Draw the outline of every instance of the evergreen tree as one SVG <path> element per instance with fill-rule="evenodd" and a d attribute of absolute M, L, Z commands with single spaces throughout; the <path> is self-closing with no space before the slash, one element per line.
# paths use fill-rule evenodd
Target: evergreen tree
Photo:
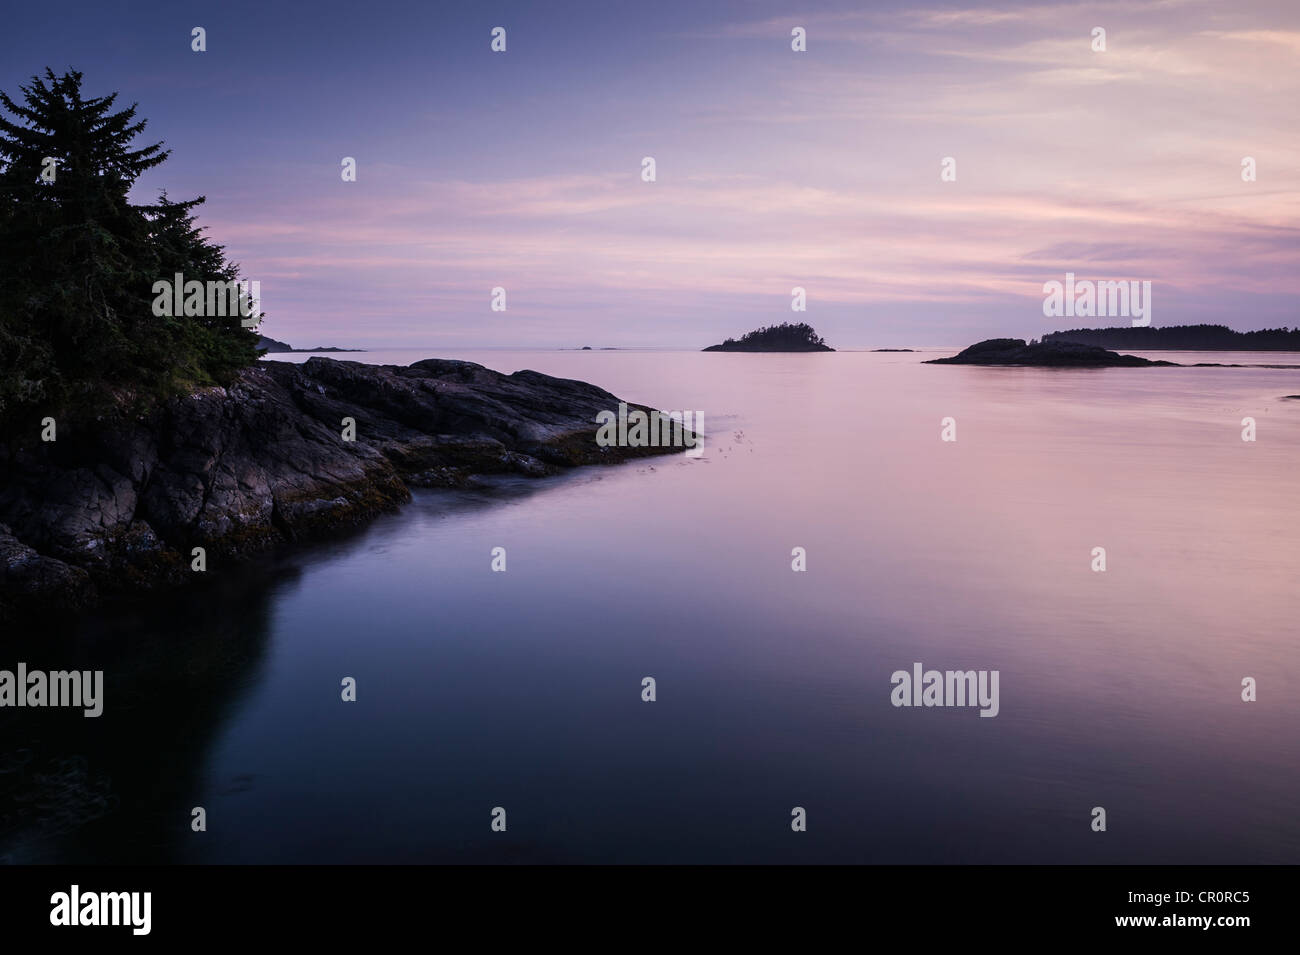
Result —
<path fill-rule="evenodd" d="M 231 280 L 238 271 L 194 224 L 193 210 L 204 198 L 172 203 L 164 194 L 156 205 L 133 205 L 128 195 L 137 178 L 169 157 L 160 143 L 133 148 L 147 122 L 136 119 L 136 106 L 115 110 L 117 94 L 88 98 L 82 94 L 82 74 L 72 70 L 58 77 L 50 69 L 21 88 L 20 102 L 1 91 L 0 144 L 0 429 L 7 430 L 22 411 L 98 413 L 126 398 L 145 403 L 195 385 L 227 382 L 234 371 L 256 359 L 257 334 L 241 326 L 237 315 L 228 318 L 156 317 L 152 313 L 153 283 L 182 272 L 186 280 Z"/>
<path fill-rule="evenodd" d="M 805 323 L 784 323 L 774 326 L 765 326 L 757 330 L 747 333 L 739 340 L 741 344 L 758 344 L 787 347 L 816 347 L 825 345 L 824 339 L 816 333 L 812 326 Z"/>

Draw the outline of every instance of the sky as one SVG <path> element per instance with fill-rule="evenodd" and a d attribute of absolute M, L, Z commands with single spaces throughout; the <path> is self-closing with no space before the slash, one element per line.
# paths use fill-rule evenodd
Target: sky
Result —
<path fill-rule="evenodd" d="M 262 291 L 266 334 L 301 347 L 702 347 L 762 325 L 807 320 L 835 347 L 961 346 L 986 337 L 1035 337 L 1058 328 L 1128 324 L 1128 320 L 1044 317 L 1044 283 L 1065 278 L 1151 281 L 1151 324 L 1223 323 L 1238 329 L 1300 325 L 1300 4 L 1290 0 L 1116 0 L 1112 2 L 712 2 L 708 0 L 496 2 L 177 2 L 72 0 L 9 6 L 0 43 L 0 88 L 10 93 L 44 68 L 82 70 L 88 96 L 116 91 L 150 121 L 141 142 L 165 141 L 173 156 L 137 182 L 137 198 L 207 196 L 199 220 Z M 791 311 L 793 287 L 806 289 L 807 311 Z M 206 30 L 206 52 L 191 50 L 193 27 Z M 506 51 L 492 51 L 492 28 L 505 27 Z M 342 180 L 343 157 L 356 159 L 356 182 Z M 506 289 L 505 311 L 491 310 L 493 288 Z M 792 50 L 793 28 L 806 31 L 806 51 Z M 1243 158 L 1255 159 L 1255 181 L 1242 181 Z M 643 158 L 655 158 L 655 181 L 643 181 Z M 955 180 L 940 177 L 944 158 L 954 159 Z"/>

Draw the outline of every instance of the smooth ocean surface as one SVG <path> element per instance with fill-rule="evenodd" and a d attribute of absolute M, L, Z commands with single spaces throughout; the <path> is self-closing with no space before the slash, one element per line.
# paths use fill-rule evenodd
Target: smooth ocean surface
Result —
<path fill-rule="evenodd" d="M 109 671 L 105 717 L 9 721 L 0 740 L 0 791 L 13 809 L 0 822 L 0 857 L 9 861 L 358 862 L 973 862 L 1300 863 L 1299 402 L 1300 370 L 1251 368 L 1044 369 L 925 366 L 922 359 L 953 353 L 755 355 L 682 352 L 429 350 L 331 356 L 392 364 L 444 356 L 586 380 L 633 401 L 705 415 L 704 457 L 675 456 L 471 492 L 418 492 L 414 503 L 355 534 L 215 578 L 208 589 L 68 634 L 28 634 L 28 666 L 99 666 Z M 976 709 L 891 707 L 889 674 L 919 661 L 927 668 L 1000 670 L 1000 716 L 980 719 Z M 1168 360 L 1300 364 L 1300 354 L 1158 354 Z M 1090 831 L 1091 807 L 1107 808 L 1108 832 Z M 790 832 L 793 806 L 807 808 L 808 832 Z M 189 830 L 193 806 L 207 808 L 208 832 Z M 358 680 L 357 703 L 339 701 L 344 676 Z M 507 548 L 507 573 L 489 571 L 494 546 Z M 792 547 L 807 548 L 808 572 L 791 572 Z M 490 811 L 507 809 L 508 832 L 489 831 Z M 1258 703 L 1240 701 L 1245 676 L 1258 680 Z M 658 701 L 641 702 L 642 677 L 657 679 Z M 943 417 L 956 418 L 958 441 L 939 440 Z M 1091 572 L 1093 547 L 1106 547 L 1108 571 Z M 1240 440 L 1244 416 L 1257 419 L 1258 441 Z"/>

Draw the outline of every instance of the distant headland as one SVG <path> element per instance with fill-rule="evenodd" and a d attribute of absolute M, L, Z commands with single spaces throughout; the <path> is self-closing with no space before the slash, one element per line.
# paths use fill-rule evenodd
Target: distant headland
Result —
<path fill-rule="evenodd" d="M 332 347 L 321 347 L 302 349 L 293 347 L 286 343 L 264 336 L 260 336 L 257 347 L 264 350 L 268 353 L 288 353 L 301 352 L 324 353 L 363 352 L 365 349 L 351 349 Z"/>
<path fill-rule="evenodd" d="M 1131 355 L 1124 355 L 1095 346 L 1063 341 L 1046 341 L 1039 343 L 1027 343 L 1021 339 L 991 339 L 972 345 L 955 356 L 930 360 L 924 363 L 936 364 L 1004 365 L 1087 368 L 1108 367 L 1177 366 L 1174 362 L 1155 361 Z"/>
<path fill-rule="evenodd" d="M 811 326 L 805 323 L 785 323 L 775 326 L 767 326 L 748 333 L 738 340 L 729 338 L 722 343 L 704 348 L 703 351 L 762 352 L 830 352 L 835 350 L 827 345 Z"/>
<path fill-rule="evenodd" d="M 1198 325 L 1154 327 L 1114 327 L 1094 329 L 1077 329 L 1047 333 L 1042 336 L 1042 342 L 1057 341 L 1070 342 L 1107 348 L 1120 348 L 1136 350 L 1187 350 L 1300 351 L 1300 327 L 1292 329 L 1284 328 L 1239 332 L 1223 325 L 1202 324 Z"/>

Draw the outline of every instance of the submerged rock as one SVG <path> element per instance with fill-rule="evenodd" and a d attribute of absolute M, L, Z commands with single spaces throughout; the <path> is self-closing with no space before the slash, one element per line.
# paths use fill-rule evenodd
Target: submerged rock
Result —
<path fill-rule="evenodd" d="M 941 364 L 1009 365 L 1052 367 L 1109 367 L 1176 366 L 1173 362 L 1149 360 L 1135 356 L 1121 354 L 1096 346 L 1053 340 L 1028 345 L 1023 339 L 988 339 L 967 348 L 954 357 L 929 360 L 924 363 Z"/>
<path fill-rule="evenodd" d="M 461 487 L 480 475 L 512 473 L 538 478 L 577 466 L 678 451 L 671 447 L 603 447 L 596 445 L 596 413 L 618 409 L 619 398 L 593 385 L 524 370 L 507 376 L 470 362 L 432 359 L 401 368 L 314 357 L 301 365 L 267 360 L 244 370 L 229 388 L 209 388 L 175 400 L 145 419 L 60 425 L 57 442 L 43 443 L 36 436 L 25 445 L 0 452 L 0 611 L 38 601 L 80 608 L 102 594 L 141 590 L 191 579 L 192 548 L 204 547 L 207 558 L 244 556 L 278 544 L 357 523 L 408 501 L 411 486 Z M 354 422 L 355 440 L 345 440 L 346 418 Z"/>

